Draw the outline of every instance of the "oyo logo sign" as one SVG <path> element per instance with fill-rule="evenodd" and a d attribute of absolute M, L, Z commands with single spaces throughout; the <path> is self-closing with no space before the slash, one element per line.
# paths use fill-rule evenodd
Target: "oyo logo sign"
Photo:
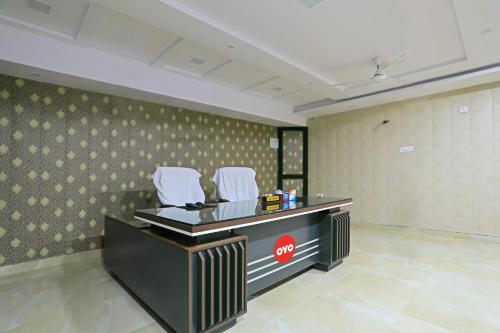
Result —
<path fill-rule="evenodd" d="M 277 261 L 281 263 L 285 263 L 289 261 L 293 256 L 295 252 L 296 248 L 294 238 L 288 235 L 284 235 L 277 240 L 275 244 L 274 251 L 274 256 Z"/>

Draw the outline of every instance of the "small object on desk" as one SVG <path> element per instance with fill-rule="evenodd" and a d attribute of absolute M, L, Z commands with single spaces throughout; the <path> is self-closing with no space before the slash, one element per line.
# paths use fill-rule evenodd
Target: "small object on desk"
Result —
<path fill-rule="evenodd" d="M 283 194 L 264 194 L 262 197 L 262 202 L 265 203 L 273 203 L 282 201 Z"/>
<path fill-rule="evenodd" d="M 195 210 L 204 208 L 205 205 L 201 202 L 198 202 L 194 203 L 186 203 L 185 206 L 187 210 Z"/>
<path fill-rule="evenodd" d="M 294 200 L 290 200 L 288 201 L 283 203 L 283 210 L 295 209 L 296 207 L 296 201 Z"/>
<path fill-rule="evenodd" d="M 188 210 L 199 210 L 205 208 L 209 208 L 209 207 L 213 208 L 217 206 L 213 205 L 207 204 L 201 202 L 198 202 L 194 203 L 186 203 L 185 205 L 185 209 Z"/>
<path fill-rule="evenodd" d="M 263 204 L 263 210 L 268 212 L 272 211 L 281 210 L 283 207 L 281 202 L 272 202 L 274 203 L 267 204 Z"/>
<path fill-rule="evenodd" d="M 289 200 L 291 201 L 295 201 L 296 199 L 296 190 L 294 189 L 289 189 L 288 194 L 289 192 Z"/>

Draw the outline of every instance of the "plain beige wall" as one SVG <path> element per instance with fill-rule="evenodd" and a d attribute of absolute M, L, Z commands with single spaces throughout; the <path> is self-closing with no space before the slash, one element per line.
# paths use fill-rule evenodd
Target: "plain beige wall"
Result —
<path fill-rule="evenodd" d="M 314 118 L 309 121 L 309 143 L 310 161 L 309 174 L 311 195 L 322 193 L 328 196 L 352 196 L 355 202 L 351 209 L 353 221 L 418 227 L 492 235 L 500 235 L 500 82 L 467 89 L 323 117 Z M 400 146 L 415 145 L 415 152 L 399 153 Z M 469 105 L 469 113 L 460 113 L 458 108 L 463 105 Z M 384 119 L 391 120 L 387 125 L 380 125 Z"/>

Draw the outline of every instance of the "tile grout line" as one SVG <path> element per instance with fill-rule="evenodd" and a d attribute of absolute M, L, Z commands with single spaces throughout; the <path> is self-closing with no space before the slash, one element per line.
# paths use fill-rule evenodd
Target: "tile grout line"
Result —
<path fill-rule="evenodd" d="M 24 262 L 16 264 L 3 266 L 0 267 L 0 278 L 4 277 L 23 273 L 32 272 L 49 268 L 59 267 L 68 264 L 77 263 L 97 258 L 101 256 L 101 249 L 97 249 L 95 250 L 85 251 L 79 252 L 69 255 L 63 255 L 55 257 L 44 258 L 32 261 Z"/>

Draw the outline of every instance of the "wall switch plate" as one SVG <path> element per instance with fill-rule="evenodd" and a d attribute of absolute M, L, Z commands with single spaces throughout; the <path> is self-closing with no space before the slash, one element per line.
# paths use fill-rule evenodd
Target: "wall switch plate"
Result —
<path fill-rule="evenodd" d="M 403 153 L 412 152 L 416 149 L 415 148 L 414 146 L 401 146 L 400 149 L 400 153 Z"/>
<path fill-rule="evenodd" d="M 271 136 L 270 141 L 270 148 L 273 149 L 278 149 L 279 147 L 279 139 L 277 138 L 272 138 Z"/>
<path fill-rule="evenodd" d="M 467 113 L 469 110 L 469 106 L 460 106 L 459 108 L 459 112 L 462 113 Z"/>

